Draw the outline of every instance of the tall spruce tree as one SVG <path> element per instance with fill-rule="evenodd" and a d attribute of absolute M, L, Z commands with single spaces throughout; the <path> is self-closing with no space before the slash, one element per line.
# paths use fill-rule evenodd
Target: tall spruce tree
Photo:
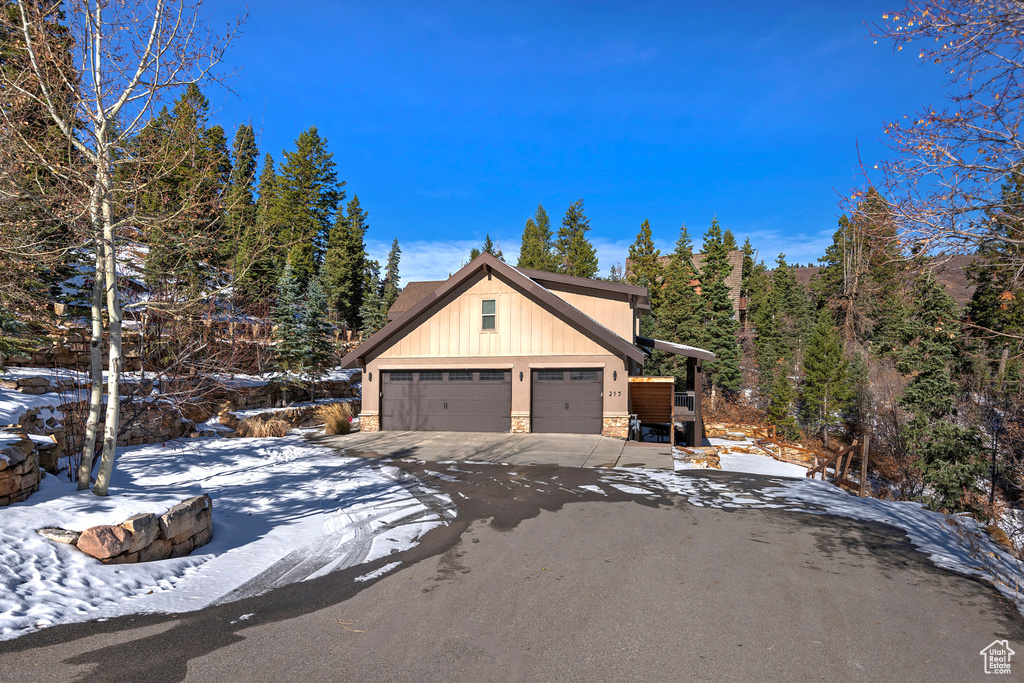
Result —
<path fill-rule="evenodd" d="M 300 327 L 300 338 L 302 343 L 301 356 L 302 370 L 309 380 L 311 397 L 316 400 L 316 384 L 326 373 L 331 364 L 333 354 L 332 329 L 327 319 L 328 305 L 327 296 L 320 277 L 313 277 L 307 288 Z"/>
<path fill-rule="evenodd" d="M 767 412 L 766 416 L 769 423 L 775 426 L 778 434 L 792 442 L 800 438 L 799 426 L 793 414 L 794 392 L 788 374 L 789 367 L 787 363 L 780 362 L 772 369 Z"/>
<path fill-rule="evenodd" d="M 740 351 L 737 338 L 738 324 L 734 316 L 734 308 L 726 281 L 733 269 L 723 241 L 721 230 L 715 217 L 704 237 L 703 249 L 704 259 L 699 275 L 704 311 L 705 330 L 704 341 L 705 347 L 716 354 L 716 360 L 705 365 L 706 375 L 711 382 L 713 406 L 720 390 L 737 391 L 742 382 L 739 365 Z"/>
<path fill-rule="evenodd" d="M 1019 270 L 1011 264 L 1024 262 L 1024 174 L 1013 175 L 1002 187 L 1001 200 L 1004 210 L 990 215 L 990 237 L 983 241 L 978 250 L 976 259 L 968 269 L 969 276 L 976 288 L 964 311 L 966 330 L 974 339 L 982 357 L 979 370 L 984 380 L 994 382 L 996 389 L 1001 392 L 1008 375 L 1019 375 L 1022 344 L 1024 337 L 1024 295 Z"/>
<path fill-rule="evenodd" d="M 385 315 L 398 297 L 401 290 L 400 285 L 400 273 L 399 271 L 401 252 L 397 238 L 395 238 L 389 253 L 383 281 L 382 294 L 385 307 L 384 309 Z"/>
<path fill-rule="evenodd" d="M 965 510 L 978 512 L 972 506 L 973 494 L 978 492 L 978 481 L 986 469 L 980 434 L 974 429 L 966 429 L 957 424 L 955 418 L 955 399 L 960 391 L 950 375 L 960 331 L 955 301 L 947 295 L 937 283 L 931 270 L 927 270 L 917 280 L 913 293 L 914 309 L 902 328 L 901 343 L 896 353 L 896 369 L 911 378 L 899 403 L 910 413 L 911 419 L 903 426 L 904 436 L 925 482 L 933 492 L 929 496 L 932 507 L 953 512 Z"/>
<path fill-rule="evenodd" d="M 263 166 L 260 172 L 257 188 L 257 196 L 253 212 L 254 221 L 243 229 L 239 251 L 239 262 L 251 264 L 248 270 L 240 275 L 236 283 L 239 302 L 244 305 L 252 305 L 272 299 L 278 275 L 284 263 L 280 259 L 280 253 L 273 244 L 267 244 L 278 232 L 280 226 L 273 225 L 271 208 L 276 196 L 276 170 L 272 156 L 268 153 L 264 157 Z"/>
<path fill-rule="evenodd" d="M 829 430 L 842 422 L 842 414 L 849 406 L 855 392 L 848 362 L 844 356 L 842 343 L 832 315 L 826 306 L 819 311 L 817 323 L 803 353 L 803 385 L 801 395 L 801 416 L 805 425 L 809 426 L 812 432 L 821 435 L 826 449 L 829 443 Z"/>
<path fill-rule="evenodd" d="M 242 124 L 236 132 L 232 147 L 233 162 L 230 177 L 230 183 L 225 200 L 225 228 L 232 238 L 223 242 L 222 251 L 222 260 L 229 264 L 235 283 L 235 304 L 248 304 L 253 301 L 247 297 L 248 283 L 255 280 L 267 278 L 272 270 L 267 268 L 268 263 L 264 257 L 264 246 L 256 219 L 255 189 L 258 151 L 253 130 L 249 124 Z"/>
<path fill-rule="evenodd" d="M 675 343 L 700 347 L 704 342 L 704 305 L 695 287 L 697 277 L 693 264 L 692 245 L 685 225 L 683 225 L 664 276 L 663 291 L 654 310 L 654 321 L 650 315 L 641 319 L 641 333 L 645 332 L 645 325 L 653 325 L 653 331 L 644 335 Z M 686 359 L 677 355 L 656 351 L 650 364 L 652 373 L 675 377 L 682 383 L 686 382 L 687 364 Z"/>
<path fill-rule="evenodd" d="M 751 284 L 750 279 L 754 272 L 756 252 L 751 243 L 749 237 L 746 237 L 742 249 L 743 253 L 741 289 L 741 296 L 749 298 L 750 294 Z"/>
<path fill-rule="evenodd" d="M 298 279 L 305 283 L 319 270 L 326 252 L 330 228 L 334 223 L 338 205 L 345 198 L 344 181 L 338 181 L 333 154 L 327 151 L 327 140 L 319 135 L 318 129 L 314 126 L 299 135 L 293 152 L 285 151 L 277 181 L 276 194 L 271 210 L 276 224 L 282 226 L 279 238 Z"/>
<path fill-rule="evenodd" d="M 360 317 L 362 324 L 361 332 L 365 338 L 374 334 L 387 324 L 387 312 L 389 307 L 383 293 L 384 285 L 380 276 L 380 264 L 375 260 L 367 260 L 364 282 L 364 291 L 363 304 L 360 311 Z"/>
<path fill-rule="evenodd" d="M 346 213 L 339 216 L 329 235 L 327 251 L 322 272 L 323 281 L 331 307 L 351 331 L 361 329 L 360 311 L 362 307 L 367 257 L 364 238 L 367 227 L 366 220 L 368 213 L 362 210 L 357 195 L 346 206 Z"/>
<path fill-rule="evenodd" d="M 569 207 L 560 227 L 555 245 L 555 254 L 559 272 L 577 277 L 592 278 L 598 273 L 598 261 L 595 249 L 585 235 L 590 230 L 589 221 L 583 211 L 583 200 L 580 199 Z"/>
<path fill-rule="evenodd" d="M 548 271 L 556 271 L 556 265 L 553 253 L 552 234 L 549 217 L 542 205 L 539 204 L 533 217 L 527 220 L 522 237 L 519 258 L 516 267 Z"/>
<path fill-rule="evenodd" d="M 483 253 L 487 253 L 497 258 L 504 263 L 505 260 L 501 251 L 493 242 L 488 233 L 485 238 L 485 242 L 483 248 Z"/>
<path fill-rule="evenodd" d="M 737 250 L 738 246 L 735 237 L 730 229 L 726 229 L 723 234 L 723 244 L 726 250 L 729 251 Z"/>
<path fill-rule="evenodd" d="M 140 224 L 150 248 L 146 260 L 146 277 L 152 289 L 161 290 L 173 284 L 177 297 L 188 297 L 191 293 L 206 288 L 207 267 L 220 265 L 220 244 L 224 235 L 223 196 L 229 183 L 231 167 L 223 129 L 217 126 L 207 129 L 209 102 L 196 84 L 187 86 L 169 111 L 165 108 L 144 128 L 132 143 L 132 155 L 147 162 L 122 167 L 118 173 L 138 172 L 143 178 L 138 194 L 128 200 L 141 213 Z"/>
<path fill-rule="evenodd" d="M 649 221 L 645 219 L 642 224 L 634 242 L 630 247 L 628 252 L 629 264 L 627 279 L 629 283 L 648 288 L 653 309 L 656 305 L 664 275 L 660 257 L 660 251 L 654 247 L 652 232 Z"/>
<path fill-rule="evenodd" d="M 302 287 L 290 264 L 286 265 L 277 283 L 278 298 L 272 313 L 272 319 L 276 326 L 274 333 L 276 343 L 274 349 L 277 367 L 286 372 L 299 373 L 303 370 L 304 342 L 302 338 L 303 320 Z"/>

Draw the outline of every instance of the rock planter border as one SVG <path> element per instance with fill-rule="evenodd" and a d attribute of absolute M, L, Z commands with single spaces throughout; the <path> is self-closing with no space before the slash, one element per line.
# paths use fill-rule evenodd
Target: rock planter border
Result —
<path fill-rule="evenodd" d="M 0 457 L 0 507 L 23 501 L 38 490 L 41 476 L 39 468 L 39 453 L 36 443 L 23 435 L 0 432 Z M 3 437 L 12 437 L 16 440 L 8 440 Z"/>
<path fill-rule="evenodd" d="M 75 546 L 81 551 L 105 564 L 123 564 L 156 561 L 188 555 L 195 549 L 207 544 L 212 539 L 212 500 L 207 494 L 188 499 L 172 507 L 161 515 L 146 513 L 135 515 L 118 525 L 98 525 L 79 532 L 51 527 L 37 530 L 39 534 L 52 541 Z"/>

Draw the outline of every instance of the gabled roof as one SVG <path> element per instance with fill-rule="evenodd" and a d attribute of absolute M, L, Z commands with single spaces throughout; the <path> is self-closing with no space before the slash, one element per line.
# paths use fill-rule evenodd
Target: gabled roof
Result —
<path fill-rule="evenodd" d="M 713 361 L 718 357 L 713 352 L 695 347 L 649 338 L 637 336 L 636 343 L 640 346 L 678 355 L 682 355 L 702 360 Z"/>
<path fill-rule="evenodd" d="M 414 324 L 437 303 L 480 272 L 492 272 L 500 276 L 577 328 L 590 334 L 610 348 L 640 363 L 644 361 L 645 355 L 642 350 L 559 297 L 521 271 L 503 262 L 488 253 L 483 253 L 423 297 L 408 309 L 398 314 L 394 319 L 347 355 L 341 361 L 341 368 L 347 368 L 358 363 L 396 337 L 400 337 L 407 328 Z"/>
<path fill-rule="evenodd" d="M 553 285 L 573 286 L 599 293 L 613 293 L 636 297 L 637 307 L 646 310 L 650 310 L 650 305 L 647 288 L 635 285 L 599 280 L 518 267 L 516 269 L 536 282 L 546 286 Z"/>

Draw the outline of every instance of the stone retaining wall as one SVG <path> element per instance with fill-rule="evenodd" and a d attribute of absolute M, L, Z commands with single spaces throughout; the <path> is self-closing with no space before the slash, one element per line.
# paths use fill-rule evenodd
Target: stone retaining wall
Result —
<path fill-rule="evenodd" d="M 53 541 L 73 545 L 83 552 L 107 564 L 119 564 L 155 561 L 184 556 L 209 542 L 212 537 L 212 501 L 207 494 L 186 500 L 160 515 L 148 513 L 136 515 L 118 525 L 102 525 L 88 528 L 80 533 L 54 527 L 39 529 L 38 533 Z"/>
<path fill-rule="evenodd" d="M 15 434 L 0 432 L 0 507 L 26 500 L 33 493 L 38 491 L 41 475 L 38 464 L 39 457 L 36 444 L 26 437 Z M 3 437 L 11 438 L 17 440 L 7 440 Z"/>

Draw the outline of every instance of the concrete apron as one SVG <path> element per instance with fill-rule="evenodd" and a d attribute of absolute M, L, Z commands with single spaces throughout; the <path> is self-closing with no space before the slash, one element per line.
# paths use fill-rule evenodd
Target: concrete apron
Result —
<path fill-rule="evenodd" d="M 310 442 L 344 451 L 349 456 L 395 458 L 410 458 L 430 462 L 466 460 L 514 465 L 555 465 L 565 467 L 635 467 L 672 470 L 673 464 L 669 444 L 640 444 L 598 435 L 540 434 L 503 434 L 464 432 L 408 432 L 386 431 L 343 435 L 317 435 L 309 437 Z"/>

